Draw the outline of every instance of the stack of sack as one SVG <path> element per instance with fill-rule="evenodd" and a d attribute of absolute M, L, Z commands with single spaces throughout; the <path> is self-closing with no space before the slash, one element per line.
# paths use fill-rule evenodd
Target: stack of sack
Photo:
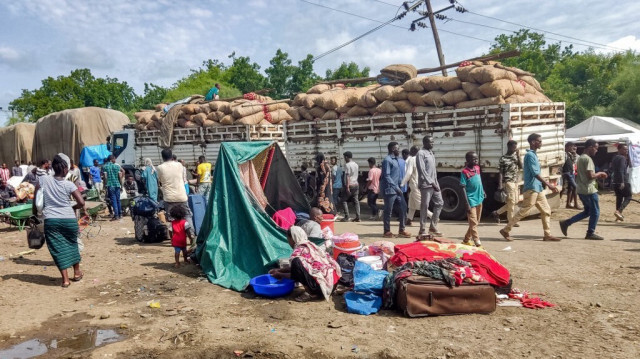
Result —
<path fill-rule="evenodd" d="M 373 115 L 421 112 L 430 112 L 444 109 L 465 108 L 511 103 L 534 103 L 551 102 L 542 92 L 540 85 L 530 73 L 495 62 L 475 62 L 463 62 L 456 70 L 457 76 L 446 77 L 442 76 L 414 77 L 398 86 L 374 84 L 369 86 L 356 88 L 337 85 L 320 84 L 313 87 L 306 93 L 298 94 L 294 99 L 289 113 L 294 120 L 328 120 Z M 394 75 L 398 78 L 399 71 Z M 410 78 L 411 73 L 405 75 Z"/>
<path fill-rule="evenodd" d="M 288 113 L 289 105 L 285 102 L 274 102 L 271 98 L 249 93 L 243 96 L 244 98 L 229 102 L 225 101 L 215 101 L 180 105 L 179 112 L 174 126 L 183 128 L 212 127 L 237 124 L 250 125 L 261 125 L 275 124 L 293 119 Z M 160 119 L 165 116 L 164 108 L 167 104 L 157 104 L 154 110 L 143 110 L 134 114 L 137 123 L 136 128 L 142 131 L 160 129 Z"/>

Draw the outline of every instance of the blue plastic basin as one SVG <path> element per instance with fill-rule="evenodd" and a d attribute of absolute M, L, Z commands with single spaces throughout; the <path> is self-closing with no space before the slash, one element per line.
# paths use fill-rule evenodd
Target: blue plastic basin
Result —
<path fill-rule="evenodd" d="M 269 274 L 266 274 L 251 278 L 250 283 L 255 293 L 261 296 L 273 298 L 277 297 L 281 297 L 287 295 L 293 291 L 295 283 L 293 280 L 284 278 L 284 279 L 279 280 L 273 277 Z"/>

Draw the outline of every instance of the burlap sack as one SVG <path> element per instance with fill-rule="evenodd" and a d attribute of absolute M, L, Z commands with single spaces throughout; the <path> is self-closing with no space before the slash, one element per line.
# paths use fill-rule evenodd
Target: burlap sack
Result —
<path fill-rule="evenodd" d="M 300 115 L 301 119 L 308 120 L 313 120 L 313 116 L 312 116 L 307 108 L 303 106 L 299 107 L 298 108 L 298 112 Z"/>
<path fill-rule="evenodd" d="M 347 87 L 344 84 L 340 83 L 336 84 L 332 84 L 331 86 L 331 89 L 335 89 L 340 88 L 340 89 L 344 89 Z"/>
<path fill-rule="evenodd" d="M 183 127 L 186 128 L 196 128 L 201 126 L 192 121 L 186 121 Z"/>
<path fill-rule="evenodd" d="M 469 65 L 467 66 L 458 67 L 456 70 L 457 77 L 459 78 L 461 82 L 476 82 L 470 74 L 471 71 L 477 67 L 473 65 Z"/>
<path fill-rule="evenodd" d="M 200 112 L 200 106 L 196 104 L 186 104 L 182 106 L 181 109 L 185 114 L 190 115 L 195 114 Z"/>
<path fill-rule="evenodd" d="M 162 112 L 154 112 L 151 117 L 151 121 L 159 121 L 162 117 Z"/>
<path fill-rule="evenodd" d="M 315 106 L 309 110 L 309 114 L 314 118 L 312 119 L 321 119 L 324 115 L 326 112 L 326 110 L 318 106 Z"/>
<path fill-rule="evenodd" d="M 155 106 L 155 111 L 162 111 L 167 104 L 165 103 L 160 103 Z"/>
<path fill-rule="evenodd" d="M 534 88 L 539 92 L 543 92 L 543 91 L 539 83 L 534 77 L 530 76 L 518 76 L 518 79 L 523 81 Z"/>
<path fill-rule="evenodd" d="M 208 114 L 212 111 L 208 103 L 206 104 L 201 104 L 200 107 L 200 113 L 203 113 Z"/>
<path fill-rule="evenodd" d="M 357 105 L 353 107 L 347 112 L 347 115 L 350 117 L 356 117 L 369 115 L 369 111 L 365 108 L 361 106 Z"/>
<path fill-rule="evenodd" d="M 523 86 L 519 83 L 515 81 L 504 79 L 486 83 L 480 86 L 479 89 L 485 97 L 489 97 L 502 96 L 503 98 L 507 98 L 512 95 L 524 95 L 525 91 Z"/>
<path fill-rule="evenodd" d="M 469 99 L 465 91 L 458 89 L 459 90 L 454 90 L 448 92 L 442 96 L 442 101 L 446 104 L 451 106 L 455 106 L 457 103 L 461 102 L 466 101 Z"/>
<path fill-rule="evenodd" d="M 444 91 L 448 92 L 460 89 L 462 88 L 460 79 L 456 77 L 450 76 L 448 77 L 444 77 L 440 86 L 440 88 Z"/>
<path fill-rule="evenodd" d="M 424 91 L 423 80 L 424 82 L 424 77 L 420 77 L 422 78 L 414 78 L 404 83 L 402 86 L 403 89 L 408 92 L 422 92 Z"/>
<path fill-rule="evenodd" d="M 319 97 L 321 95 L 317 94 L 312 94 L 305 96 L 302 100 L 302 105 L 308 109 L 310 109 L 315 106 L 314 102 L 315 98 Z"/>
<path fill-rule="evenodd" d="M 137 123 L 139 123 L 145 125 L 149 123 L 150 122 L 154 112 L 149 111 L 146 111 L 142 112 L 138 112 L 134 114 L 135 119 L 136 117 Z"/>
<path fill-rule="evenodd" d="M 309 89 L 307 92 L 307 94 L 320 94 L 330 89 L 331 87 L 330 85 L 326 84 L 317 84 Z"/>
<path fill-rule="evenodd" d="M 414 110 L 414 105 L 412 104 L 407 100 L 400 100 L 398 101 L 394 101 L 394 105 L 398 111 L 398 112 L 403 113 L 410 113 Z"/>
<path fill-rule="evenodd" d="M 341 106 L 336 109 L 336 113 L 337 112 L 340 114 L 345 114 L 354 106 Z"/>
<path fill-rule="evenodd" d="M 525 97 L 524 95 L 512 95 L 505 99 L 505 103 L 510 103 L 508 104 L 517 103 L 522 103 L 535 102 L 533 101 L 528 101 Z"/>
<path fill-rule="evenodd" d="M 468 97 L 472 100 L 476 100 L 481 99 L 485 97 L 479 89 L 479 85 L 475 83 L 467 82 L 462 82 L 461 84 L 463 92 L 467 93 Z"/>
<path fill-rule="evenodd" d="M 279 102 L 281 103 L 275 103 L 266 105 L 267 112 L 273 112 L 279 110 L 286 110 L 290 107 L 287 103 L 283 102 Z"/>
<path fill-rule="evenodd" d="M 216 111 L 219 109 L 219 103 L 220 105 L 221 101 L 212 101 L 208 103 L 208 104 L 211 110 Z"/>
<path fill-rule="evenodd" d="M 212 121 L 219 122 L 220 118 L 219 116 L 218 118 L 218 112 L 216 111 L 211 111 L 206 117 L 207 120 Z"/>
<path fill-rule="evenodd" d="M 220 111 L 224 113 L 225 114 L 231 114 L 231 107 L 229 102 L 219 101 L 217 105 L 217 111 Z M 211 108 L 211 105 L 210 106 Z"/>
<path fill-rule="evenodd" d="M 489 65 L 478 67 L 472 70 L 470 74 L 476 82 L 480 84 L 484 84 L 490 82 L 503 79 L 513 80 L 517 80 L 517 76 L 512 72 Z"/>
<path fill-rule="evenodd" d="M 377 106 L 376 111 L 378 113 L 397 113 L 398 111 L 399 110 L 395 107 L 394 102 L 390 100 L 386 100 L 379 105 Z"/>
<path fill-rule="evenodd" d="M 207 120 L 204 121 L 203 126 L 204 127 L 215 127 L 222 126 L 219 122 L 213 121 L 207 119 Z"/>
<path fill-rule="evenodd" d="M 424 80 L 422 83 L 425 92 L 441 90 L 442 85 L 445 81 L 447 79 L 443 76 L 431 76 L 424 78 Z"/>
<path fill-rule="evenodd" d="M 416 106 L 418 107 L 414 108 L 413 112 L 418 113 L 424 113 L 433 112 L 439 110 L 437 107 L 429 106 Z"/>
<path fill-rule="evenodd" d="M 500 96 L 495 97 L 491 97 L 468 101 L 463 101 L 456 104 L 455 108 L 467 108 L 485 106 L 501 104 L 505 103 L 505 100 Z"/>
<path fill-rule="evenodd" d="M 517 80 L 517 82 L 521 84 L 523 86 L 525 93 L 534 94 L 538 94 L 539 92 L 532 86 L 528 84 L 522 80 Z"/>
<path fill-rule="evenodd" d="M 338 118 L 339 116 L 339 114 L 334 110 L 329 110 L 325 112 L 321 119 L 326 121 L 330 120 L 334 120 Z"/>
<path fill-rule="evenodd" d="M 441 91 L 431 91 L 422 96 L 422 97 L 425 103 L 426 104 L 431 106 L 440 107 L 444 106 L 444 101 L 443 103 L 442 97 L 445 93 Z"/>
<path fill-rule="evenodd" d="M 425 96 L 423 92 L 408 92 L 407 95 L 407 99 L 412 105 L 417 106 L 425 106 L 426 104 L 421 96 Z"/>
<path fill-rule="evenodd" d="M 347 103 L 349 95 L 344 89 L 336 88 L 325 92 L 319 96 L 314 99 L 314 104 L 327 110 L 334 110 L 339 107 L 343 106 Z"/>
<path fill-rule="evenodd" d="M 207 119 L 207 114 L 203 113 L 200 113 L 196 114 L 191 117 L 191 121 L 201 126 L 205 124 L 204 123 Z"/>
<path fill-rule="evenodd" d="M 404 81 L 415 78 L 417 75 L 417 70 L 414 65 L 408 64 L 395 64 L 384 67 L 380 72 L 383 74 L 388 74 L 396 78 L 401 79 Z M 379 101 L 384 101 L 383 99 Z"/>
<path fill-rule="evenodd" d="M 495 66 L 497 68 L 503 69 L 514 73 L 517 77 L 524 76 L 533 76 L 533 74 L 531 73 L 515 67 L 512 67 L 506 66 L 500 63 L 496 63 Z"/>
<path fill-rule="evenodd" d="M 229 125 L 233 124 L 234 120 L 232 116 L 227 114 L 220 119 L 220 123 L 223 125 Z"/>
<path fill-rule="evenodd" d="M 396 88 L 395 86 L 393 93 L 390 97 L 389 100 L 396 101 L 407 100 L 408 92 L 404 90 L 405 89 L 401 86 L 397 86 Z"/>
<path fill-rule="evenodd" d="M 139 122 L 134 125 L 136 126 L 134 126 L 136 130 L 142 131 L 146 130 L 147 126 L 147 124 L 139 123 Z"/>
<path fill-rule="evenodd" d="M 268 113 L 271 115 L 271 123 L 274 124 L 279 124 L 280 122 L 293 120 L 292 119 L 294 118 L 284 109 L 279 109 Z"/>
<path fill-rule="evenodd" d="M 292 119 L 292 120 L 296 121 L 300 121 L 301 119 L 301 117 L 297 107 L 291 107 L 286 110 L 286 111 Z"/>
<path fill-rule="evenodd" d="M 532 103 L 543 103 L 552 102 L 548 97 L 543 94 L 539 93 L 532 94 L 530 93 L 525 93 L 524 96 L 525 101 L 523 102 Z"/>
<path fill-rule="evenodd" d="M 232 108 L 237 106 L 240 105 L 244 104 L 248 102 L 250 102 L 250 100 L 244 99 L 238 99 L 231 102 L 230 101 L 230 105 Z"/>
<path fill-rule="evenodd" d="M 247 125 L 255 125 L 259 123 L 265 118 L 265 116 L 264 112 L 260 111 L 260 112 L 249 115 L 241 118 L 235 121 L 234 123 L 242 124 Z"/>
<path fill-rule="evenodd" d="M 233 107 L 232 112 L 232 116 L 237 119 L 252 115 L 259 112 L 263 112 L 264 105 L 256 101 L 252 101 L 241 105 Z"/>
<path fill-rule="evenodd" d="M 345 105 L 346 106 L 352 107 L 356 105 L 361 96 L 365 94 L 368 90 L 367 88 L 354 88 L 347 92 L 347 101 Z"/>
<path fill-rule="evenodd" d="M 376 98 L 373 94 L 376 90 L 369 90 L 365 93 L 358 99 L 357 104 L 358 105 L 366 108 L 373 107 L 377 106 L 378 102 Z"/>
<path fill-rule="evenodd" d="M 302 106 L 303 104 L 303 99 L 308 95 L 305 93 L 298 93 L 294 98 L 292 102 L 292 105 L 295 106 Z"/>
<path fill-rule="evenodd" d="M 377 106 L 375 107 L 367 108 L 367 110 L 370 116 L 371 115 L 378 115 L 377 110 L 376 111 Z"/>
<path fill-rule="evenodd" d="M 158 127 L 159 123 L 155 121 L 150 121 L 146 126 L 145 130 L 150 131 L 158 129 Z M 182 127 L 181 125 L 180 127 Z"/>
<path fill-rule="evenodd" d="M 386 86 L 382 86 L 376 90 L 375 90 L 373 94 L 376 99 L 381 103 L 389 99 L 393 94 L 395 89 L 396 88 L 390 85 L 384 85 Z"/>

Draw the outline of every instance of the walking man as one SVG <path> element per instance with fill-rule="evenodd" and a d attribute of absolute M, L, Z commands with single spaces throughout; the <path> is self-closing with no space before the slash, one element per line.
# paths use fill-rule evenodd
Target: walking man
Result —
<path fill-rule="evenodd" d="M 169 221 L 173 220 L 170 213 L 173 207 L 179 206 L 185 209 L 186 216 L 185 218 L 193 228 L 192 214 L 187 203 L 188 199 L 184 182 L 184 168 L 181 163 L 173 159 L 173 155 L 171 149 L 162 149 L 161 155 L 164 162 L 161 165 L 157 166 L 158 180 L 160 184 L 165 204 L 165 213 Z"/>
<path fill-rule="evenodd" d="M 511 220 L 515 214 L 517 204 L 519 199 L 518 180 L 518 171 L 522 168 L 522 164 L 517 146 L 517 142 L 513 140 L 509 140 L 507 143 L 507 153 L 500 158 L 499 163 L 498 191 L 504 190 L 506 194 L 506 204 L 496 211 L 492 211 L 492 215 L 495 219 L 497 223 L 500 223 L 500 215 L 505 212 L 507 212 L 507 222 Z M 514 227 L 519 227 L 519 224 L 515 224 Z"/>
<path fill-rule="evenodd" d="M 552 184 L 546 181 L 541 175 L 541 170 L 536 151 L 541 148 L 542 144 L 541 135 L 534 133 L 528 136 L 528 140 L 530 147 L 525 154 L 523 166 L 524 182 L 523 189 L 524 191 L 522 204 L 520 209 L 516 215 L 510 220 L 506 227 L 500 230 L 500 234 L 508 241 L 513 241 L 509 234 L 512 229 L 521 219 L 525 217 L 533 206 L 536 206 L 540 213 L 544 234 L 543 241 L 560 241 L 560 239 L 551 235 L 550 224 L 551 210 L 544 193 L 543 194 L 544 187 L 548 187 L 553 193 L 558 193 L 558 189 Z"/>
<path fill-rule="evenodd" d="M 628 158 L 628 149 L 627 145 L 622 143 L 618 145 L 618 154 L 613 159 L 611 164 L 612 174 L 612 185 L 613 185 L 616 197 L 616 210 L 614 214 L 618 221 L 624 221 L 623 211 L 632 199 L 632 195 L 629 177 L 627 156 Z"/>
<path fill-rule="evenodd" d="M 348 203 L 350 200 L 354 204 L 356 215 L 354 222 L 360 222 L 359 186 L 358 182 L 359 166 L 352 159 L 353 155 L 349 150 L 343 154 L 345 160 L 344 181 L 344 196 L 343 205 L 345 214 L 345 218 L 342 219 L 343 223 L 349 221 L 349 214 Z"/>
<path fill-rule="evenodd" d="M 199 156 L 198 161 L 197 171 L 198 183 L 198 193 L 202 194 L 207 202 L 209 198 L 209 193 L 211 188 L 212 178 L 211 172 L 212 166 L 210 162 L 206 162 L 205 156 Z"/>
<path fill-rule="evenodd" d="M 420 212 L 420 228 L 419 235 L 425 234 L 425 226 L 429 213 L 428 208 L 431 201 L 433 201 L 433 212 L 431 219 L 429 230 L 430 234 L 441 237 L 443 235 L 437 228 L 441 211 L 444 203 L 437 178 L 436 161 L 432 150 L 433 146 L 433 139 L 428 135 L 423 138 L 423 148 L 418 151 L 416 158 L 416 165 L 418 176 L 418 186 L 420 190 L 421 199 Z"/>
<path fill-rule="evenodd" d="M 120 199 L 121 187 L 120 178 L 124 175 L 124 171 L 115 161 L 115 156 L 110 154 L 105 165 L 104 163 L 102 170 L 106 178 L 107 196 L 109 197 L 113 210 L 113 218 L 110 220 L 114 221 L 122 218 L 122 212 Z"/>
<path fill-rule="evenodd" d="M 380 181 L 381 173 L 381 169 L 376 167 L 376 161 L 374 157 L 371 157 L 368 159 L 369 169 L 367 181 L 367 201 L 372 214 L 370 220 L 379 220 L 379 210 L 377 204 L 377 200 L 379 193 Z"/>
<path fill-rule="evenodd" d="M 585 147 L 583 153 L 577 160 L 577 193 L 583 205 L 583 211 L 568 219 L 559 222 L 561 230 L 564 236 L 567 236 L 568 227 L 581 220 L 589 217 L 588 228 L 585 239 L 598 240 L 603 240 L 604 238 L 594 233 L 595 232 L 600 212 L 598 191 L 596 185 L 596 179 L 604 179 L 609 176 L 604 172 L 595 172 L 595 166 L 591 157 L 597 153 L 598 149 L 598 143 L 593 139 L 588 139 L 585 143 Z"/>
<path fill-rule="evenodd" d="M 380 184 L 380 189 L 384 197 L 383 221 L 384 231 L 383 237 L 390 238 L 394 237 L 390 229 L 391 213 L 395 204 L 397 203 L 399 214 L 399 237 L 410 238 L 411 234 L 405 231 L 406 221 L 406 205 L 400 185 L 402 179 L 400 175 L 400 168 L 399 164 L 400 152 L 399 147 L 397 142 L 390 142 L 388 145 L 388 154 L 383 161 L 382 166 L 382 172 Z"/>
<path fill-rule="evenodd" d="M 27 174 L 25 172 L 23 175 L 23 172 L 20 166 L 20 164 L 18 160 L 15 160 L 15 164 L 11 171 L 12 172 L 12 176 L 22 176 Z"/>
<path fill-rule="evenodd" d="M 344 173 L 342 168 L 338 162 L 338 159 L 335 155 L 330 158 L 331 171 L 333 182 L 332 195 L 333 203 L 336 208 L 336 212 L 338 211 L 337 207 L 340 202 L 340 197 L 342 192 L 343 184 L 343 173 Z"/>
<path fill-rule="evenodd" d="M 565 180 L 567 184 L 567 191 L 566 208 L 580 209 L 578 205 L 577 194 L 576 190 L 575 167 L 576 162 L 578 156 L 576 151 L 577 147 L 573 142 L 569 142 L 565 144 L 565 162 L 562 169 L 564 182 Z M 571 206 L 571 202 L 573 202 L 573 206 Z"/>
<path fill-rule="evenodd" d="M 96 189 L 99 199 L 102 200 L 103 183 L 101 177 L 101 169 L 99 165 L 99 161 L 96 159 L 93 160 L 93 165 L 89 170 L 90 175 L 90 179 L 92 186 Z"/>

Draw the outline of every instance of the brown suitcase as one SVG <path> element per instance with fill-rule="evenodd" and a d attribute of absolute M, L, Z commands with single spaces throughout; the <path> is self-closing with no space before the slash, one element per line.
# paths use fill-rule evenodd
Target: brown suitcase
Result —
<path fill-rule="evenodd" d="M 495 311 L 496 307 L 496 300 L 495 291 L 489 283 L 464 283 L 457 287 L 450 288 L 444 282 L 427 277 L 414 275 L 400 281 L 397 288 L 396 303 L 399 310 L 403 311 L 406 316 L 411 317 L 480 313 L 485 314 Z"/>

